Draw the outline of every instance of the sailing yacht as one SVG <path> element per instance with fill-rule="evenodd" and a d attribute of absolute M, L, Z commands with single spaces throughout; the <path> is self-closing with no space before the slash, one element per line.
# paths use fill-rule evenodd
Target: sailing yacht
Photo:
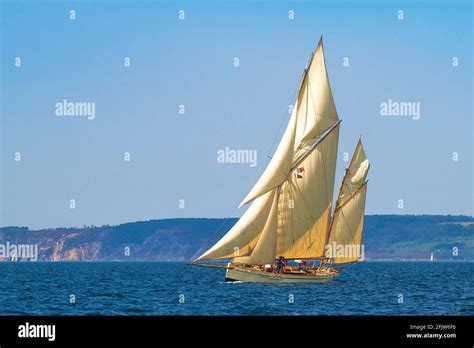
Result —
<path fill-rule="evenodd" d="M 274 155 L 262 175 L 238 207 L 252 203 L 239 220 L 215 245 L 191 262 L 191 265 L 226 269 L 226 281 L 263 282 L 277 283 L 316 282 L 328 281 L 340 273 L 333 265 L 360 261 L 360 253 L 354 252 L 361 248 L 369 163 L 360 138 L 345 174 L 333 210 L 333 197 L 340 123 L 332 94 L 325 64 L 322 36 L 303 74 L 294 107 L 286 129 Z M 204 261 L 223 260 L 231 260 L 226 266 Z"/>

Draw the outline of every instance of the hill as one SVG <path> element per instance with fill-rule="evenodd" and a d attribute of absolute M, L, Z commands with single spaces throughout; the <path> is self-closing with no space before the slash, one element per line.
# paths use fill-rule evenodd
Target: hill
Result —
<path fill-rule="evenodd" d="M 201 248 L 208 247 L 230 229 L 237 219 L 179 218 L 134 222 L 113 226 L 73 228 L 62 228 L 35 230 L 30 230 L 26 227 L 0 227 L 0 245 L 13 244 L 38 244 L 39 260 L 44 261 L 177 261 L 187 261 Z M 435 258 L 441 260 L 474 260 L 474 218 L 465 216 L 405 215 L 371 215 L 365 217 L 364 245 L 367 259 L 394 259 L 427 260 L 433 251 Z"/>

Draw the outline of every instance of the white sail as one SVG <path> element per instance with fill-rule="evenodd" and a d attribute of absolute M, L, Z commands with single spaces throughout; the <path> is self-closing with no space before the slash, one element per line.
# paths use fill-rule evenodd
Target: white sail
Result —
<path fill-rule="evenodd" d="M 319 138 L 323 134 L 337 123 L 339 119 L 337 113 L 330 86 L 325 63 L 323 43 L 321 38 L 313 55 L 302 83 L 298 98 L 297 127 L 295 142 L 295 160 L 301 155 L 301 150 L 305 150 Z"/>
<path fill-rule="evenodd" d="M 293 152 L 296 124 L 296 110 L 293 110 L 293 112 L 286 130 L 280 143 L 273 157 L 262 175 L 252 189 L 241 203 L 240 202 L 239 208 L 245 204 L 262 195 L 276 187 L 286 180 L 292 164 Z"/>
<path fill-rule="evenodd" d="M 313 143 L 328 130 L 338 122 L 338 117 L 329 83 L 324 57 L 323 43 L 321 38 L 313 55 L 308 67 L 305 71 L 289 123 L 280 143 L 273 157 L 266 169 L 252 189 L 240 204 L 240 207 L 281 184 L 287 179 L 289 171 L 293 164 L 306 154 Z"/>
<path fill-rule="evenodd" d="M 361 255 L 362 251 L 362 236 L 367 185 L 365 181 L 368 173 L 369 163 L 360 139 L 355 150 L 342 182 L 335 208 L 331 224 L 327 246 L 330 255 L 325 255 L 333 258 L 335 263 L 344 263 L 357 261 Z M 343 252 L 338 254 L 343 248 Z"/>
<path fill-rule="evenodd" d="M 277 232 L 278 201 L 278 194 L 273 192 L 273 202 L 265 225 L 255 247 L 249 256 L 236 257 L 231 261 L 235 264 L 270 264 L 274 262 L 275 258 L 275 251 Z"/>
<path fill-rule="evenodd" d="M 256 199 L 248 209 L 233 227 L 211 248 L 195 260 L 207 260 L 227 258 L 231 258 L 237 256 L 247 256 L 255 246 L 259 236 L 263 229 L 267 221 L 273 201 L 275 190 L 274 190 Z"/>
<path fill-rule="evenodd" d="M 363 185 L 367 177 L 368 171 L 370 165 L 367 157 L 363 148 L 361 139 L 359 139 L 355 150 L 350 163 L 346 171 L 341 187 L 335 209 L 336 208 L 341 205 L 356 191 Z"/>
<path fill-rule="evenodd" d="M 276 256 L 283 256 L 296 259 L 305 258 L 317 258 L 323 256 L 332 204 L 339 133 L 339 124 L 337 124 L 292 171 L 288 179 L 282 186 L 279 202 L 279 214 Z"/>
<path fill-rule="evenodd" d="M 334 263 L 345 263 L 358 261 L 361 256 L 363 251 L 362 246 L 362 237 L 364 218 L 364 213 L 367 185 L 363 183 L 363 186 L 358 190 L 337 209 L 334 214 L 331 226 L 328 243 L 328 247 L 331 251 L 331 255 L 325 255 L 333 258 Z M 342 249 L 342 253 L 338 252 Z"/>

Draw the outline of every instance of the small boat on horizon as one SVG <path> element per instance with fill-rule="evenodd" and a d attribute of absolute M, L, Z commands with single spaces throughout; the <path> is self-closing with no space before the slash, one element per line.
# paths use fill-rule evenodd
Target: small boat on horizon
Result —
<path fill-rule="evenodd" d="M 362 238 L 367 185 L 366 177 L 370 166 L 360 138 L 347 168 L 333 210 L 333 196 L 339 136 L 340 120 L 337 113 L 330 86 L 325 63 L 322 36 L 302 76 L 297 97 L 287 126 L 279 145 L 262 175 L 238 207 L 253 202 L 238 221 L 214 246 L 192 261 L 191 265 L 226 269 L 226 281 L 277 283 L 324 282 L 336 277 L 340 272 L 332 265 L 353 263 L 363 259 Z M 201 261 L 232 260 L 225 265 Z"/>
<path fill-rule="evenodd" d="M 18 262 L 19 260 L 16 249 L 12 254 L 11 257 L 10 261 L 13 262 Z"/>

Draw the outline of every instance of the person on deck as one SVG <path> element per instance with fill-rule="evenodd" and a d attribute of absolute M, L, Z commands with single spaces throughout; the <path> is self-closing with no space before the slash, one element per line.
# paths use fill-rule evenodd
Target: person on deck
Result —
<path fill-rule="evenodd" d="M 277 273 L 281 273 L 281 272 L 283 269 L 285 265 L 285 261 L 286 261 L 283 256 L 280 256 L 277 262 Z"/>

